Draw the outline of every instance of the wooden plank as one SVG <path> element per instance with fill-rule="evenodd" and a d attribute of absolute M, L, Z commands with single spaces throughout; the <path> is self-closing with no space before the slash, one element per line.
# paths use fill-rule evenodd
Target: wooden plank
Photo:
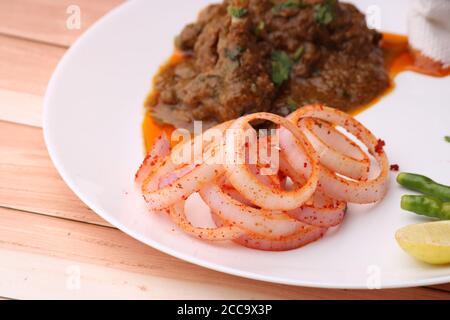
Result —
<path fill-rule="evenodd" d="M 41 129 L 4 122 L 0 122 L 0 206 L 23 210 L 80 221 L 109 226 L 107 222 L 102 219 L 79 200 L 62 180 L 51 162 L 46 149 Z"/>
<path fill-rule="evenodd" d="M 42 127 L 43 98 L 35 95 L 8 90 L 0 89 L 0 120 L 23 124 L 38 127 Z"/>
<path fill-rule="evenodd" d="M 97 20 L 106 13 L 119 4 L 123 2 L 122 0 L 100 0 L 96 1 L 86 0 L 79 0 L 75 1 L 69 0 L 15 0 L 13 1 L 0 1 L 0 33 L 12 35 L 19 37 L 65 46 L 69 46 L 85 31 Z M 80 29 L 68 28 L 67 22 L 75 12 L 70 10 L 70 5 L 77 5 L 80 11 Z"/>
<path fill-rule="evenodd" d="M 43 96 L 48 82 L 54 69 L 66 50 L 67 49 L 53 46 L 0 35 L 0 89 L 36 95 Z M 0 1 L 0 3 L 9 3 L 12 1 Z M 0 8 L 0 12 L 4 11 Z"/>
<path fill-rule="evenodd" d="M 238 292 L 244 293 L 250 298 L 262 295 L 272 298 L 295 299 L 380 299 L 448 299 L 448 294 L 435 290 L 424 288 L 373 291 L 373 290 L 352 291 L 346 290 L 329 290 L 286 286 L 271 284 L 239 278 L 209 270 L 184 262 L 159 252 L 129 237 L 116 229 L 98 226 L 4 209 L 0 209 L 0 249 L 69 260 L 83 265 L 88 264 L 111 268 L 145 275 L 166 280 L 155 285 L 156 290 L 162 290 L 166 284 L 167 279 L 192 282 L 205 285 L 191 295 L 195 297 L 202 297 L 202 293 L 211 296 L 219 291 L 210 291 L 212 286 L 218 286 L 219 290 L 228 290 L 232 288 Z M 15 259 L 1 259 L 7 267 L 20 270 L 20 266 L 29 265 L 27 261 L 15 267 Z M 115 278 L 106 277 L 100 280 L 105 284 L 105 290 L 112 281 L 119 281 Z M 170 290 L 173 298 L 183 298 L 182 293 L 177 290 Z M 38 263 L 36 259 L 30 258 L 30 262 Z M 0 291 L 0 295 L 12 296 L 5 293 Z M 24 295 L 28 290 L 20 290 Z M 53 275 L 51 271 L 42 270 Z M 42 266 L 48 265 L 43 261 Z"/>
<path fill-rule="evenodd" d="M 0 258 L 2 262 L 0 269 L 2 276 L 0 280 L 0 293 L 16 299 L 176 299 L 270 299 L 274 295 L 267 292 L 258 292 L 254 290 L 243 290 L 229 286 L 224 286 L 217 284 L 209 284 L 197 281 L 190 281 L 164 278 L 138 273 L 128 272 L 107 267 L 78 262 L 71 260 L 0 249 Z"/>

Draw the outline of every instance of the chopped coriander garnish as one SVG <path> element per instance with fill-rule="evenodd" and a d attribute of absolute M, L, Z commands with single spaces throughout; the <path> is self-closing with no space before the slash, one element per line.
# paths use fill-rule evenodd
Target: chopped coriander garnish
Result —
<path fill-rule="evenodd" d="M 323 2 L 314 6 L 314 17 L 315 21 L 319 24 L 326 25 L 333 21 L 335 14 L 334 9 L 334 5 L 335 1 L 333 0 L 324 0 Z"/>
<path fill-rule="evenodd" d="M 262 19 L 258 24 L 255 29 L 255 32 L 258 36 L 265 28 L 265 23 Z"/>
<path fill-rule="evenodd" d="M 297 110 L 298 109 L 298 105 L 294 99 L 290 96 L 287 99 L 287 105 L 290 112 L 293 112 Z"/>
<path fill-rule="evenodd" d="M 282 11 L 282 10 L 294 8 L 299 8 L 303 6 L 303 1 L 301 0 L 288 0 L 284 2 L 274 5 L 274 7 L 272 9 L 273 12 L 277 13 Z"/>
<path fill-rule="evenodd" d="M 244 51 L 242 47 L 238 46 L 235 47 L 231 49 L 229 48 L 225 48 L 225 56 L 231 60 L 232 61 L 237 61 L 240 56 L 243 52 Z"/>
<path fill-rule="evenodd" d="M 227 9 L 229 15 L 235 18 L 241 18 L 247 14 L 248 13 L 248 9 L 240 7 L 233 6 L 229 6 Z"/>
<path fill-rule="evenodd" d="M 300 46 L 295 52 L 293 58 L 295 62 L 298 62 L 302 57 L 305 51 L 305 47 L 304 46 Z"/>
<path fill-rule="evenodd" d="M 284 81 L 288 80 L 292 64 L 291 60 L 286 52 L 282 51 L 274 51 L 272 54 L 272 81 L 279 87 Z"/>
<path fill-rule="evenodd" d="M 450 143 L 450 136 L 446 136 L 444 137 L 445 141 Z"/>

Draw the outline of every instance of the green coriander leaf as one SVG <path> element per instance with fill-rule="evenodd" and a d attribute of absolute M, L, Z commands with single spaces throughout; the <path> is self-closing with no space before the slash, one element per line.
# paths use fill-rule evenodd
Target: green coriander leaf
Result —
<path fill-rule="evenodd" d="M 303 6 L 303 1 L 301 0 L 288 0 L 284 2 L 274 5 L 274 7 L 272 9 L 273 12 L 277 13 L 282 11 L 282 10 L 294 8 L 294 9 L 299 8 Z"/>
<path fill-rule="evenodd" d="M 292 64 L 291 60 L 286 52 L 282 51 L 274 51 L 272 54 L 272 81 L 279 87 L 284 81 L 288 80 Z"/>
<path fill-rule="evenodd" d="M 323 25 L 327 25 L 333 21 L 335 13 L 334 10 L 334 0 L 324 0 L 323 2 L 314 6 L 314 18 L 317 23 Z"/>
<path fill-rule="evenodd" d="M 444 137 L 445 141 L 450 143 L 450 136 L 446 136 Z"/>
<path fill-rule="evenodd" d="M 265 23 L 262 19 L 258 24 L 255 29 L 255 33 L 258 35 L 262 33 L 261 32 L 265 29 Z"/>
<path fill-rule="evenodd" d="M 298 62 L 302 57 L 305 51 L 305 50 L 304 46 L 300 46 L 295 52 L 293 58 L 295 62 Z"/>
<path fill-rule="evenodd" d="M 248 9 L 240 7 L 233 6 L 229 6 L 227 9 L 229 15 L 235 18 L 241 18 L 247 14 L 248 13 Z"/>

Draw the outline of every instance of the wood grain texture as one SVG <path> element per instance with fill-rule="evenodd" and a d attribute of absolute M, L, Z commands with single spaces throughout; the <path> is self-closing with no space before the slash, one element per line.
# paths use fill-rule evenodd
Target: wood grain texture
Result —
<path fill-rule="evenodd" d="M 62 217 L 74 220 L 103 225 L 109 225 L 79 200 L 61 179 L 50 159 L 44 143 L 42 129 L 30 127 L 0 121 L 0 206 L 18 209 L 48 215 Z"/>
<path fill-rule="evenodd" d="M 53 46 L 0 35 L 0 89 L 36 95 L 43 96 L 48 82 L 54 69 L 66 50 L 66 49 Z M 0 1 L 1 4 L 6 1 Z"/>
<path fill-rule="evenodd" d="M 208 284 L 203 282 L 163 278 L 141 273 L 129 272 L 112 268 L 65 259 L 8 250 L 0 249 L 0 260 L 7 262 L 0 265 L 0 272 L 7 281 L 0 281 L 0 292 L 16 299 L 176 299 L 269 299 L 275 295 L 250 289 L 244 290 L 230 286 L 225 286 L 214 284 Z"/>
<path fill-rule="evenodd" d="M 11 35 L 36 41 L 40 41 L 62 46 L 69 46 L 98 19 L 113 8 L 123 2 L 123 0 L 74 0 L 4 0 L 0 2 L 0 33 Z M 71 13 L 67 11 L 70 5 L 75 5 L 79 7 L 80 11 L 80 29 L 71 29 L 67 27 L 67 20 L 71 17 Z"/>
<path fill-rule="evenodd" d="M 43 98 L 40 96 L 8 90 L 0 89 L 0 120 L 38 127 L 42 127 Z"/>
<path fill-rule="evenodd" d="M 225 294 L 217 298 L 242 297 L 243 293 L 249 298 L 257 298 L 263 295 L 268 298 L 281 299 L 373 299 L 377 298 L 388 299 L 410 299 L 414 298 L 429 299 L 444 299 L 449 298 L 438 291 L 426 288 L 375 291 L 371 290 L 354 291 L 348 290 L 333 290 L 293 287 L 271 284 L 230 276 L 196 266 L 166 255 L 147 246 L 133 239 L 116 229 L 43 216 L 6 209 L 0 209 L 0 249 L 68 260 L 76 264 L 101 266 L 146 275 L 155 278 L 190 282 L 204 285 L 198 289 L 196 297 L 205 297 L 206 290 L 212 286 L 219 286 L 220 290 L 213 291 L 217 294 L 221 291 L 238 290 L 230 296 Z M 7 269 L 13 268 L 21 270 L 12 259 L 5 259 Z M 182 293 L 175 290 L 171 290 L 173 298 L 183 298 Z M 111 284 L 106 276 L 104 288 L 108 288 Z M 34 264 L 38 263 L 39 259 L 34 259 Z M 157 287 L 166 285 L 160 282 Z M 26 266 L 30 263 L 22 263 Z"/>

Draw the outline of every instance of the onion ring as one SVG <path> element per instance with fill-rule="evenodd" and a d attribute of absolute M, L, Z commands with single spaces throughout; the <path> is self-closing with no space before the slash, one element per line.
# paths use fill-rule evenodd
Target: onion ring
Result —
<path fill-rule="evenodd" d="M 380 169 L 379 175 L 374 179 L 363 181 L 359 181 L 349 180 L 339 176 L 324 166 L 321 166 L 320 175 L 320 184 L 324 191 L 333 198 L 344 201 L 354 203 L 363 204 L 376 202 L 382 199 L 387 193 L 389 176 L 389 163 L 384 150 L 378 148 L 379 141 L 371 132 L 355 119 L 349 115 L 341 111 L 320 105 L 303 106 L 287 118 L 297 125 L 302 118 L 314 118 L 323 120 L 342 127 L 366 145 L 370 154 L 374 157 L 378 164 Z"/>
<path fill-rule="evenodd" d="M 142 192 L 146 201 L 150 209 L 158 210 L 168 208 L 180 200 L 186 200 L 191 194 L 200 190 L 202 186 L 215 179 L 224 173 L 224 169 L 220 162 L 220 152 L 217 152 L 208 159 L 202 159 L 201 163 L 196 164 L 190 168 L 191 170 L 181 175 L 174 177 L 173 173 L 179 169 L 181 165 L 176 165 L 170 159 L 170 155 L 166 157 L 165 162 L 160 166 L 155 174 L 150 176 L 142 185 Z M 212 129 L 224 131 L 228 124 L 221 124 L 194 138 L 195 139 L 204 139 L 204 135 L 207 135 Z M 173 175 L 169 180 L 172 181 L 163 187 L 154 189 L 153 187 L 156 183 L 159 186 L 161 180 L 168 175 Z M 221 145 L 221 140 L 207 145 L 207 151 L 213 149 L 218 149 Z M 191 141 L 186 142 L 191 144 Z"/>
<path fill-rule="evenodd" d="M 188 219 L 185 214 L 185 201 L 181 201 L 171 207 L 169 211 L 170 216 L 173 222 L 184 231 L 188 234 L 203 240 L 215 241 L 219 241 L 234 240 L 245 234 L 243 230 L 237 226 L 231 225 L 227 225 L 221 226 L 217 228 L 207 228 L 195 227 Z"/>
<path fill-rule="evenodd" d="M 292 217 L 298 220 L 311 225 L 316 226 L 329 228 L 341 224 L 345 216 L 347 206 L 345 202 L 332 199 L 323 193 L 318 191 L 313 196 L 312 204 L 305 204 L 300 208 L 286 212 Z"/>
<path fill-rule="evenodd" d="M 140 166 L 138 170 L 135 175 L 135 182 L 137 186 L 141 187 L 144 182 L 148 177 L 154 173 L 156 169 L 163 160 L 167 157 L 170 152 L 170 143 L 165 133 L 162 133 L 155 141 L 151 149 Z"/>
<path fill-rule="evenodd" d="M 324 121 L 307 118 L 299 120 L 299 126 L 302 130 L 317 152 L 319 156 L 319 160 L 322 165 L 335 172 L 350 178 L 357 180 L 367 180 L 370 168 L 370 160 L 366 153 L 355 143 L 328 123 Z"/>
<path fill-rule="evenodd" d="M 348 202 L 369 203 L 381 200 L 387 191 L 389 168 L 387 157 L 382 148 L 383 144 L 364 126 L 347 114 L 321 105 L 311 105 L 299 109 L 286 118 L 267 113 L 256 113 L 213 127 L 202 134 L 188 139 L 172 149 L 166 135 L 160 136 L 136 173 L 135 182 L 140 188 L 150 210 L 168 212 L 172 221 L 186 233 L 202 240 L 217 241 L 231 240 L 246 247 L 260 250 L 279 251 L 296 249 L 321 238 L 329 228 L 339 225 L 344 219 Z M 208 207 L 217 228 L 205 228 L 192 225 L 185 213 L 186 200 L 197 191 Z M 369 155 L 348 137 L 333 127 L 341 126 L 363 143 L 377 162 L 380 171 L 377 177 L 369 180 L 370 162 Z M 250 123 L 255 120 L 273 121 L 279 128 L 278 134 L 267 135 L 265 140 L 257 135 Z M 252 130 L 251 141 L 231 150 L 228 142 L 230 137 L 240 142 L 247 137 L 247 133 L 241 134 L 243 130 Z M 254 149 L 259 152 L 255 164 L 251 159 Z M 184 151 L 189 151 L 187 164 L 184 158 Z M 224 135 L 226 129 L 230 129 L 231 136 Z M 174 158 L 181 155 L 181 162 Z M 233 161 L 229 162 L 229 155 L 233 156 Z M 279 146 L 275 144 L 279 136 Z M 234 160 L 241 159 L 243 163 Z"/>
<path fill-rule="evenodd" d="M 259 235 L 250 233 L 246 233 L 233 241 L 248 248 L 266 251 L 286 251 L 300 248 L 323 237 L 327 230 L 326 228 L 322 228 L 311 226 L 304 224 L 302 229 L 295 234 L 285 237 L 280 237 L 276 239 L 272 239 Z M 225 221 L 215 214 L 213 214 L 213 219 L 218 226 L 222 227 L 226 225 Z"/>
<path fill-rule="evenodd" d="M 307 181 L 302 187 L 292 191 L 287 191 L 280 189 L 273 189 L 260 182 L 252 173 L 248 165 L 244 164 L 225 162 L 224 166 L 229 180 L 236 190 L 253 203 L 268 210 L 292 210 L 299 207 L 309 199 L 313 194 L 317 186 L 319 175 L 319 167 L 318 158 L 313 148 L 307 141 L 302 132 L 288 120 L 279 116 L 267 113 L 256 113 L 239 118 L 228 128 L 235 133 L 235 138 L 238 138 L 236 132 L 242 132 L 249 124 L 249 122 L 257 119 L 271 121 L 278 125 L 283 126 L 288 131 L 292 133 L 296 140 L 306 151 L 305 153 L 312 167 L 311 172 Z M 237 158 L 246 158 L 243 156 L 244 148 L 233 149 L 233 156 L 237 154 Z M 229 148 L 226 148 L 226 152 L 230 152 Z"/>
<path fill-rule="evenodd" d="M 287 214 L 296 219 L 305 223 L 316 226 L 329 228 L 341 224 L 345 216 L 347 205 L 345 202 L 333 199 L 329 197 L 318 187 L 311 199 L 301 207 L 287 212 Z M 284 174 L 286 177 L 299 176 L 299 174 L 288 164 L 283 156 L 280 157 L 280 173 Z M 301 180 L 300 176 L 295 180 Z"/>
<path fill-rule="evenodd" d="M 244 204 L 232 198 L 230 195 L 226 194 L 220 186 L 216 184 L 211 184 L 200 190 L 200 195 L 205 203 L 210 207 L 211 211 L 223 219 L 228 221 L 232 221 L 240 227 L 253 233 L 256 233 L 271 238 L 290 235 L 296 233 L 303 227 L 302 223 L 286 214 L 281 212 L 270 212 L 272 211 L 252 207 Z"/>

